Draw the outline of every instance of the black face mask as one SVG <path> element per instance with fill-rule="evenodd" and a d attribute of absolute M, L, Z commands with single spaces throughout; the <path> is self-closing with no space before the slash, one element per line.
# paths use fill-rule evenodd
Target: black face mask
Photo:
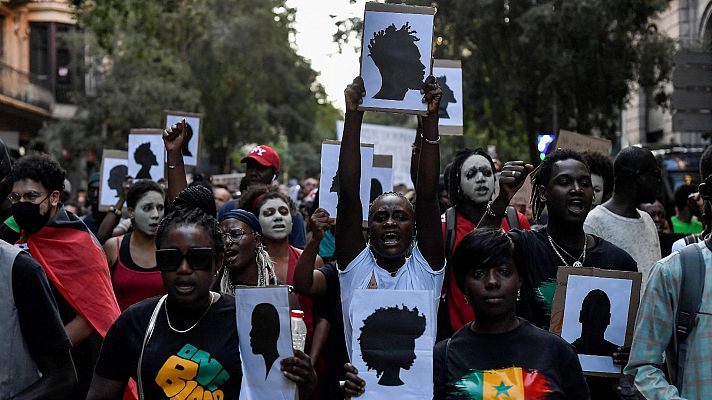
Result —
<path fill-rule="evenodd" d="M 12 214 L 16 222 L 20 227 L 22 229 L 30 233 L 35 233 L 42 229 L 48 222 L 50 215 L 49 209 L 45 215 L 40 214 L 40 204 L 46 200 L 49 196 L 49 195 L 38 204 L 27 202 L 19 202 L 12 205 Z"/>

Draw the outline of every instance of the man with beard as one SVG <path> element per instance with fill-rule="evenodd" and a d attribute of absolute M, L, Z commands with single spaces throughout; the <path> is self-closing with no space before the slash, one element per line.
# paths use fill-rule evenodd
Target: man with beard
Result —
<path fill-rule="evenodd" d="M 593 192 L 590 172 L 581 155 L 576 151 L 557 149 L 546 157 L 532 175 L 532 209 L 536 221 L 546 206 L 549 214 L 548 226 L 538 231 L 511 231 L 517 262 L 523 266 L 521 293 L 516 312 L 520 316 L 543 329 L 548 330 L 551 316 L 551 307 L 556 286 L 556 275 L 559 266 L 590 267 L 637 272 L 636 263 L 625 251 L 598 237 L 584 233 L 583 224 L 592 206 Z M 496 199 L 491 202 L 478 226 L 498 227 L 510 200 L 523 184 L 532 167 L 521 161 L 511 161 L 506 163 L 500 176 L 500 190 Z M 592 399 L 610 400 L 620 398 L 615 388 L 618 384 L 619 379 L 587 377 Z M 624 366 L 628 359 L 628 349 L 619 347 L 613 355 L 614 363 Z"/>
<path fill-rule="evenodd" d="M 71 398 L 82 398 L 86 396 L 91 379 L 100 341 L 120 312 L 111 285 L 108 267 L 104 253 L 99 244 L 83 222 L 73 214 L 67 213 L 59 201 L 66 173 L 55 160 L 45 155 L 32 155 L 18 159 L 8 177 L 12 190 L 9 196 L 14 220 L 20 229 L 20 241 L 18 245 L 28 250 L 31 256 L 41 265 L 49 280 L 66 333 L 72 344 L 72 355 L 77 368 L 78 384 Z"/>
<path fill-rule="evenodd" d="M 654 155 L 649 150 L 632 146 L 623 149 L 614 160 L 614 187 L 613 196 L 600 207 L 596 207 L 588 215 L 584 224 L 584 230 L 588 233 L 603 238 L 619 247 L 631 255 L 636 262 L 639 270 L 642 274 L 641 293 L 644 291 L 650 269 L 661 257 L 660 244 L 655 224 L 650 216 L 636 207 L 641 203 L 650 203 L 654 201 L 657 190 L 661 182 L 661 173 Z"/>

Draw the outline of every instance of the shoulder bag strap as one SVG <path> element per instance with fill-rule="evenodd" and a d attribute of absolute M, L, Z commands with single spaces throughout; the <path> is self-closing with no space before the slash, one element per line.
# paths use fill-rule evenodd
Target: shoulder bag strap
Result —
<path fill-rule="evenodd" d="M 507 206 L 505 210 L 505 214 L 506 216 L 507 222 L 510 228 L 510 230 L 519 229 L 520 229 L 519 221 L 518 218 L 518 214 L 516 210 L 513 206 Z"/>
<path fill-rule="evenodd" d="M 156 306 L 153 311 L 145 334 L 137 366 L 137 383 L 139 398 L 139 400 L 144 400 L 143 388 L 142 386 L 141 369 L 143 356 L 145 348 L 150 339 L 152 335 L 159 312 L 162 306 L 166 299 L 167 295 L 163 295 L 159 300 Z"/>
<path fill-rule="evenodd" d="M 694 328 L 696 315 L 700 308 L 704 289 L 705 267 L 704 261 L 701 249 L 696 244 L 686 246 L 680 251 L 681 261 L 681 275 L 680 294 L 678 308 L 676 314 L 676 325 L 674 334 L 676 342 L 677 360 L 677 364 L 674 379 L 676 388 L 682 393 L 682 385 L 684 374 L 684 367 L 687 351 L 687 338 L 690 332 Z"/>
<path fill-rule="evenodd" d="M 447 209 L 445 214 L 446 230 L 445 251 L 446 259 L 449 259 L 451 256 L 454 248 L 454 244 L 456 236 L 456 226 L 457 216 L 455 207 L 451 207 Z"/>

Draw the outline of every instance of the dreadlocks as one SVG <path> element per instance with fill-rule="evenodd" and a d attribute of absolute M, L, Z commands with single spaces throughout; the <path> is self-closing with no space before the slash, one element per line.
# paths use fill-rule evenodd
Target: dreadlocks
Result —
<path fill-rule="evenodd" d="M 573 150 L 567 149 L 557 149 L 547 155 L 540 165 L 532 172 L 531 177 L 532 185 L 531 204 L 534 221 L 538 220 L 546 204 L 541 198 L 540 187 L 547 187 L 551 178 L 552 169 L 557 162 L 569 159 L 577 160 L 586 165 L 584 159 L 581 154 Z"/>
<path fill-rule="evenodd" d="M 474 155 L 480 155 L 486 158 L 490 162 L 493 174 L 497 171 L 493 161 L 489 154 L 484 149 L 480 148 L 473 149 L 465 148 L 457 153 L 454 160 L 450 165 L 449 173 L 447 181 L 447 188 L 450 202 L 453 207 L 457 206 L 462 201 L 460 183 L 462 166 L 468 158 Z"/>

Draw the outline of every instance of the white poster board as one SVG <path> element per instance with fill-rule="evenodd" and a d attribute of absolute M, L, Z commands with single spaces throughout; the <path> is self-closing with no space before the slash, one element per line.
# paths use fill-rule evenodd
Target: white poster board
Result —
<path fill-rule="evenodd" d="M 426 115 L 428 106 L 422 102 L 422 84 L 431 71 L 433 26 L 435 9 L 430 7 L 398 5 L 370 2 L 365 5 L 364 23 L 361 58 L 361 77 L 363 77 L 366 95 L 358 109 L 386 111 Z"/>
<path fill-rule="evenodd" d="M 165 164 L 166 154 L 162 136 L 162 130 L 158 129 L 131 129 L 128 139 L 128 173 L 135 179 L 149 179 L 155 181 L 162 179 L 165 175 Z"/>
<path fill-rule="evenodd" d="M 99 210 L 103 212 L 108 210 L 108 208 L 115 205 L 120 197 L 124 181 L 128 173 L 128 152 L 124 151 L 104 149 L 101 165 L 101 170 L 99 200 Z"/>
<path fill-rule="evenodd" d="M 432 399 L 433 387 L 433 349 L 435 342 L 436 321 L 432 293 L 427 291 L 356 289 L 353 296 L 350 316 L 353 329 L 351 346 L 352 352 L 351 357 L 352 363 L 359 371 L 359 376 L 366 381 L 366 392 L 358 398 L 363 400 L 374 399 Z"/>
<path fill-rule="evenodd" d="M 373 166 L 371 178 L 370 200 L 373 201 L 374 198 L 380 194 L 393 191 L 393 169 L 392 167 L 393 159 L 392 155 L 374 154 L 373 162 Z"/>
<path fill-rule="evenodd" d="M 340 142 L 336 141 L 327 140 L 322 143 L 321 154 L 321 168 L 319 192 L 319 206 L 327 211 L 332 218 L 337 218 L 338 192 L 340 184 L 336 178 L 338 170 L 340 146 Z M 362 205 L 362 215 L 365 222 L 368 218 L 368 212 L 370 193 L 371 178 L 373 166 L 374 148 L 372 144 L 361 143 L 360 151 L 361 158 L 360 198 Z"/>
<path fill-rule="evenodd" d="M 439 133 L 445 135 L 462 135 L 463 131 L 463 84 L 461 62 L 458 60 L 434 60 L 433 69 L 433 73 L 442 91 L 442 95 L 440 103 L 439 120 Z"/>
<path fill-rule="evenodd" d="M 179 122 L 185 119 L 188 129 L 187 133 L 188 141 L 183 144 L 183 149 L 182 149 L 184 164 L 188 166 L 198 166 L 198 161 L 199 147 L 201 135 L 201 114 L 183 112 L 179 111 L 164 111 L 164 128 L 167 129 Z"/>
<path fill-rule="evenodd" d="M 256 400 L 271 399 L 294 400 L 296 392 L 296 384 L 285 377 L 280 370 L 280 360 L 293 356 L 288 290 L 286 286 L 264 288 L 252 287 L 238 287 L 235 291 L 236 311 L 241 363 L 243 374 L 240 393 L 240 399 Z"/>
<path fill-rule="evenodd" d="M 393 185 L 404 184 L 411 189 L 414 187 L 410 175 L 410 166 L 412 150 L 412 144 L 415 138 L 416 132 L 414 129 L 373 124 L 362 124 L 361 131 L 361 141 L 365 143 L 373 143 L 375 154 L 385 154 L 393 156 Z M 339 120 L 337 123 L 337 139 L 340 141 L 343 133 L 343 121 Z"/>

